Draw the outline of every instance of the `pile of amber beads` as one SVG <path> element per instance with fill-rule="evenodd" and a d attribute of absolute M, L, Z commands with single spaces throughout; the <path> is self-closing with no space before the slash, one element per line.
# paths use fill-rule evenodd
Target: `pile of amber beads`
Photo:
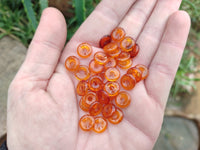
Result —
<path fill-rule="evenodd" d="M 105 131 L 107 127 L 109 122 L 112 124 L 117 124 L 121 122 L 123 118 L 123 113 L 122 109 L 126 108 L 130 105 L 131 101 L 131 97 L 128 91 L 133 89 L 138 82 L 148 77 L 148 69 L 143 65 L 139 64 L 133 67 L 131 67 L 134 59 L 137 55 L 139 51 L 139 46 L 131 36 L 127 36 L 123 28 L 117 27 L 112 31 L 110 35 L 107 35 L 101 38 L 99 42 L 99 46 L 103 50 L 96 52 L 93 56 L 92 54 L 93 50 L 91 45 L 87 43 L 81 43 L 77 48 L 77 52 L 78 56 L 82 59 L 87 59 L 92 57 L 88 65 L 81 65 L 79 58 L 76 56 L 70 56 L 66 59 L 65 64 L 66 69 L 74 74 L 74 75 L 79 81 L 76 87 L 76 92 L 80 97 L 79 104 L 80 108 L 87 113 L 81 117 L 79 121 L 79 125 L 82 130 L 87 131 L 95 131 L 96 133 L 100 133 Z M 121 75 L 121 70 L 126 68 L 126 73 L 123 75 Z M 120 92 L 120 88 L 125 89 Z"/>

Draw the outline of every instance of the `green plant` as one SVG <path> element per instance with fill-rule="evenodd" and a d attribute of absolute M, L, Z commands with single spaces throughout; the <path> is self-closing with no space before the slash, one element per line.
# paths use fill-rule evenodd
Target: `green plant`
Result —
<path fill-rule="evenodd" d="M 42 11 L 42 10 L 48 6 L 47 0 L 43 0 L 37 1 L 32 2 L 31 0 L 18 0 L 12 1 L 4 0 L 0 0 L 0 38 L 1 38 L 6 35 L 8 35 L 12 37 L 17 40 L 21 41 L 24 45 L 28 46 L 28 45 L 32 38 L 35 30 L 37 27 L 39 18 Z M 37 13 L 37 18 L 36 16 Z"/>
<path fill-rule="evenodd" d="M 196 89 L 195 82 L 196 81 L 200 81 L 200 78 L 197 78 L 195 77 L 196 73 L 199 73 L 199 70 L 197 69 L 198 59 L 199 55 L 200 57 L 199 49 L 196 44 L 196 42 L 200 33 L 198 34 L 192 29 L 191 29 L 189 37 L 190 40 L 188 40 L 180 65 L 175 78 L 173 86 L 172 86 L 170 94 L 171 98 L 175 99 L 177 95 L 183 94 L 188 94 L 192 92 L 192 91 Z"/>
<path fill-rule="evenodd" d="M 67 11 L 72 12 L 75 14 L 74 16 L 70 18 L 66 17 L 66 19 L 68 26 L 68 32 L 67 41 L 70 40 L 73 35 L 79 27 L 83 22 L 90 14 L 94 9 L 96 6 L 100 1 L 101 0 L 71 0 L 73 1 L 69 4 L 71 4 L 73 9 L 70 9 Z"/>
<path fill-rule="evenodd" d="M 181 9 L 187 11 L 191 17 L 192 27 L 194 29 L 197 31 L 200 31 L 200 25 L 199 27 L 200 21 L 200 0 L 183 0 L 181 4 L 180 10 Z"/>

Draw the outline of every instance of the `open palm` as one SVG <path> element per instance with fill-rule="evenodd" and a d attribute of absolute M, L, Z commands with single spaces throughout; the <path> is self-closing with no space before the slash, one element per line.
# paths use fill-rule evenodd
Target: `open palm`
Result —
<path fill-rule="evenodd" d="M 113 149 L 122 150 L 148 150 L 152 149 L 159 134 L 163 118 L 164 110 L 168 95 L 185 46 L 190 25 L 190 20 L 186 12 L 177 11 L 182 0 L 102 0 L 95 10 L 81 26 L 70 41 L 63 50 L 66 39 L 66 25 L 63 17 L 60 12 L 53 8 L 49 8 L 44 11 L 38 28 L 28 50 L 26 59 L 20 69 L 10 86 L 8 96 L 8 112 L 7 127 L 8 131 L 7 142 L 9 150 L 109 150 Z M 132 102 L 128 108 L 124 110 L 124 119 L 119 125 L 109 125 L 107 130 L 103 133 L 99 134 L 92 132 L 85 132 L 79 129 L 78 121 L 83 112 L 78 108 L 78 99 L 74 88 L 77 82 L 71 74 L 67 72 L 64 66 L 65 59 L 70 55 L 76 55 L 76 46 L 82 42 L 89 42 L 93 47 L 94 51 L 99 50 L 98 45 L 98 41 L 102 36 L 110 33 L 117 25 L 124 28 L 128 36 L 135 38 L 140 46 L 140 51 L 133 64 L 143 64 L 149 67 L 149 77 L 145 80 L 137 84 L 135 88 L 131 91 Z M 84 64 L 88 64 L 88 60 L 80 60 Z"/>

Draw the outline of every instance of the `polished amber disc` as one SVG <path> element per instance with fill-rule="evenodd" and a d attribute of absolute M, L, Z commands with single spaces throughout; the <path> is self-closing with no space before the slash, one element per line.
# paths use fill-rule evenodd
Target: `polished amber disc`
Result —
<path fill-rule="evenodd" d="M 123 114 L 122 110 L 121 110 L 118 108 L 116 108 L 116 110 L 110 118 L 108 119 L 110 123 L 115 124 L 117 124 L 121 122 L 123 118 Z"/>
<path fill-rule="evenodd" d="M 107 62 L 108 58 L 106 54 L 103 52 L 96 52 L 94 56 L 94 60 L 98 63 L 103 65 Z"/>
<path fill-rule="evenodd" d="M 89 88 L 88 85 L 87 81 L 83 80 L 79 82 L 76 89 L 78 95 L 82 96 L 86 94 Z"/>
<path fill-rule="evenodd" d="M 136 82 L 139 82 L 142 78 L 142 71 L 139 69 L 135 67 L 131 67 L 133 68 L 129 68 L 127 72 L 127 74 L 130 74 L 134 76 L 136 80 Z"/>
<path fill-rule="evenodd" d="M 97 73 L 101 73 L 104 69 L 104 65 L 102 65 L 93 60 L 89 63 L 89 68 L 90 72 Z"/>
<path fill-rule="evenodd" d="M 88 67 L 83 65 L 80 65 L 76 72 L 75 73 L 75 77 L 79 80 L 87 80 L 90 76 L 90 72 Z"/>
<path fill-rule="evenodd" d="M 104 48 L 103 47 L 111 42 L 111 36 L 110 35 L 106 35 L 102 37 L 99 43 L 100 48 Z"/>
<path fill-rule="evenodd" d="M 122 41 L 121 40 L 120 47 L 122 50 L 127 52 L 132 51 L 133 47 L 134 49 L 135 44 L 135 40 L 134 40 L 130 37 L 125 37 Z"/>
<path fill-rule="evenodd" d="M 126 74 L 122 76 L 121 79 L 121 83 L 122 87 L 126 90 L 130 90 L 134 88 L 136 83 L 136 81 L 134 77 L 130 74 Z"/>
<path fill-rule="evenodd" d="M 67 70 L 74 72 L 75 71 L 79 68 L 80 62 L 78 58 L 74 56 L 70 56 L 66 59 L 65 64 L 65 66 Z"/>
<path fill-rule="evenodd" d="M 120 75 L 120 71 L 116 68 L 112 67 L 113 68 L 108 68 L 105 72 L 105 78 L 109 81 L 115 81 L 119 79 Z"/>
<path fill-rule="evenodd" d="M 109 96 L 114 96 L 118 95 L 120 88 L 119 84 L 116 82 L 112 82 L 108 81 L 104 86 L 104 90 L 106 91 Z"/>
<path fill-rule="evenodd" d="M 100 91 L 102 88 L 103 90 L 104 84 L 100 76 L 94 75 L 95 76 L 91 76 L 88 82 L 88 83 L 90 90 L 95 91 Z"/>
<path fill-rule="evenodd" d="M 109 57 L 108 60 L 104 66 L 105 69 L 107 69 L 111 67 L 116 67 L 117 63 L 115 59 L 111 57 Z"/>
<path fill-rule="evenodd" d="M 77 48 L 77 54 L 82 58 L 87 58 L 91 55 L 93 50 L 92 49 L 91 45 L 90 45 L 87 43 L 81 43 Z"/>
<path fill-rule="evenodd" d="M 118 27 L 114 29 L 111 34 L 111 37 L 113 41 L 118 41 L 116 42 L 123 40 L 126 34 L 123 28 L 119 27 Z"/>
<path fill-rule="evenodd" d="M 87 115 L 85 115 L 81 117 L 79 121 L 79 125 L 81 129 L 85 131 L 89 131 L 93 128 L 95 121 L 93 117 L 94 116 Z"/>
<path fill-rule="evenodd" d="M 106 119 L 105 119 L 102 117 L 95 117 L 93 131 L 97 133 L 101 133 L 105 131 L 107 127 L 107 123 Z"/>
<path fill-rule="evenodd" d="M 131 101 L 131 97 L 127 92 L 123 91 L 122 91 L 116 96 L 115 101 L 116 105 L 121 108 L 125 108 L 129 106 Z"/>
<path fill-rule="evenodd" d="M 142 80 L 147 78 L 147 77 L 149 73 L 149 72 L 146 66 L 142 65 L 143 64 L 139 64 L 135 66 L 136 68 L 140 69 L 140 70 L 142 73 Z"/>

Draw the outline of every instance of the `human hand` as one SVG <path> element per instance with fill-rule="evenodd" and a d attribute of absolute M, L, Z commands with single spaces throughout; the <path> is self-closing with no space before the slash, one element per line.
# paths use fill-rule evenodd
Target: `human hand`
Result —
<path fill-rule="evenodd" d="M 113 149 L 122 150 L 149 150 L 153 148 L 160 131 L 164 113 L 165 106 L 172 83 L 180 61 L 187 38 L 190 25 L 190 19 L 186 12 L 178 11 L 181 0 L 122 0 L 102 0 L 101 2 L 75 34 L 71 40 L 62 51 L 66 40 L 66 26 L 63 15 L 55 9 L 49 8 L 44 11 L 39 25 L 37 30 L 28 50 L 27 56 L 19 71 L 10 86 L 8 96 L 7 139 L 7 143 L 9 150 L 73 150 L 75 149 L 80 150 L 108 150 Z M 89 42 L 93 47 L 94 51 L 98 50 L 98 41 L 102 36 L 111 32 L 117 25 L 124 28 L 127 34 L 135 38 L 140 46 L 140 51 L 138 55 L 134 60 L 134 64 L 143 64 L 149 67 L 149 77 L 145 80 L 137 84 L 131 92 L 132 101 L 129 107 L 124 110 L 124 119 L 119 125 L 110 125 L 104 133 L 98 134 L 91 132 L 85 132 L 79 129 L 78 121 L 82 113 L 79 109 L 77 96 L 75 92 L 75 86 L 77 81 L 67 72 L 64 66 L 65 59 L 70 55 L 76 55 L 76 46 L 82 42 Z M 89 63 L 85 59 L 84 63 Z"/>

